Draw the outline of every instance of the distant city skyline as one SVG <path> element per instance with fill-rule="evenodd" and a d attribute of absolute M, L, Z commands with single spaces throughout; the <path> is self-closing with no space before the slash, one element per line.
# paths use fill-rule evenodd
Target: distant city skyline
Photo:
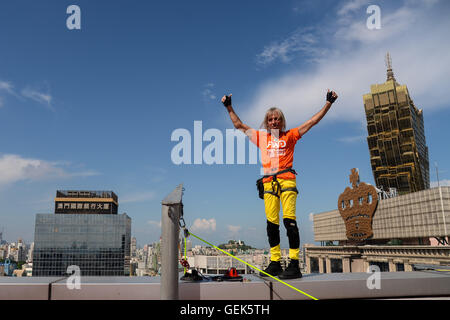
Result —
<path fill-rule="evenodd" d="M 450 131 L 447 123 L 450 113 L 447 92 L 450 85 L 450 44 L 442 39 L 448 38 L 450 5 L 448 1 L 378 1 L 381 28 L 368 28 L 370 0 L 351 0 L 310 2 L 301 0 L 245 2 L 240 1 L 214 2 L 203 0 L 192 2 L 128 2 L 121 0 L 105 3 L 83 0 L 75 1 L 81 12 L 80 30 L 67 28 L 68 8 L 73 2 L 43 0 L 37 1 L 1 2 L 0 7 L 0 38 L 6 44 L 0 54 L 0 225 L 5 240 L 16 241 L 21 236 L 26 243 L 33 242 L 35 214 L 54 213 L 55 190 L 113 190 L 118 196 L 118 214 L 125 213 L 133 220 L 131 233 L 140 244 L 158 242 L 161 232 L 161 200 L 182 182 L 185 189 L 183 199 L 185 224 L 194 233 L 216 245 L 234 239 L 259 248 L 267 247 L 266 224 L 263 202 L 258 196 L 255 184 L 260 175 L 261 166 L 248 161 L 244 164 L 175 164 L 170 154 L 178 142 L 170 138 L 177 129 L 185 129 L 194 137 L 195 121 L 201 121 L 203 134 L 209 129 L 218 130 L 224 137 L 232 125 L 220 101 L 222 95 L 232 93 L 234 108 L 244 123 L 258 129 L 266 109 L 275 105 L 284 111 L 288 128 L 300 125 L 323 106 L 327 89 L 337 91 L 339 98 L 322 121 L 299 141 L 294 158 L 298 190 L 297 215 L 301 244 L 314 243 L 311 215 L 337 208 L 337 199 L 348 184 L 348 171 L 358 167 L 361 181 L 374 185 L 369 155 L 363 97 L 372 84 L 385 82 L 384 53 L 391 52 L 397 82 L 406 84 L 416 107 L 423 109 L 426 141 L 429 149 L 431 187 L 437 186 L 436 163 L 439 168 L 440 185 L 450 185 Z M 203 150 L 214 143 L 203 136 Z M 281 247 L 288 248 L 287 240 L 282 236 Z"/>

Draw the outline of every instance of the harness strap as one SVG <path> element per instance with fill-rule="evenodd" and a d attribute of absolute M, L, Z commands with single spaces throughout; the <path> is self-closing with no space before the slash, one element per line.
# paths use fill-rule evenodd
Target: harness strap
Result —
<path fill-rule="evenodd" d="M 265 175 L 264 174 L 263 178 L 273 177 L 276 180 L 277 175 L 288 172 L 291 172 L 295 174 L 296 175 L 297 175 L 296 171 L 290 167 L 285 169 L 284 169 L 273 174 Z"/>
<path fill-rule="evenodd" d="M 290 172 L 295 173 L 293 174 L 297 175 L 296 171 L 290 167 L 285 169 L 284 169 L 274 174 L 270 175 L 264 175 L 263 178 L 273 177 L 272 182 L 272 191 L 264 191 L 264 193 L 272 194 L 273 195 L 279 198 L 279 193 L 281 194 L 282 192 L 289 191 L 293 191 L 297 193 L 298 195 L 298 189 L 295 187 L 288 188 L 282 189 L 277 179 L 277 176 L 283 173 Z"/>
<path fill-rule="evenodd" d="M 295 187 L 290 187 L 292 188 L 288 188 L 282 189 L 280 190 L 280 194 L 287 191 L 292 191 L 297 193 L 298 194 L 299 192 L 297 188 Z M 264 193 L 271 194 L 277 197 L 281 197 L 276 192 L 272 191 L 264 191 Z"/>

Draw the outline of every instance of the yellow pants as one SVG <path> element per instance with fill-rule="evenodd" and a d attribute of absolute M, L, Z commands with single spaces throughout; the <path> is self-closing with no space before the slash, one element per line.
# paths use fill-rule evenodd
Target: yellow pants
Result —
<path fill-rule="evenodd" d="M 272 194 L 266 193 L 264 195 L 264 200 L 266 217 L 268 221 L 279 226 L 280 216 L 279 217 L 280 209 L 280 201 L 283 212 L 283 219 L 288 218 L 296 221 L 296 205 L 297 193 L 294 191 L 289 191 L 279 192 L 283 189 L 296 187 L 296 179 L 288 179 L 288 180 L 277 178 L 281 188 L 279 188 L 278 193 L 279 197 Z M 281 261 L 281 254 L 280 245 L 278 245 L 270 248 L 271 261 Z M 299 248 L 289 248 L 289 259 L 299 259 Z M 264 183 L 264 191 L 272 191 L 272 182 Z"/>

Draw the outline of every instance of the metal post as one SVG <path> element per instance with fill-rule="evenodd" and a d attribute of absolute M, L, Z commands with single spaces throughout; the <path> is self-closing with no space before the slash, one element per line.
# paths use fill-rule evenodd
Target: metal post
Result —
<path fill-rule="evenodd" d="M 178 270 L 178 256 L 179 226 L 179 222 L 182 211 L 182 194 L 183 188 L 181 183 L 177 188 L 170 193 L 162 202 L 162 215 L 161 224 L 162 228 L 161 259 L 161 287 L 160 294 L 161 300 L 178 300 L 179 296 L 178 291 L 178 279 L 179 275 Z"/>

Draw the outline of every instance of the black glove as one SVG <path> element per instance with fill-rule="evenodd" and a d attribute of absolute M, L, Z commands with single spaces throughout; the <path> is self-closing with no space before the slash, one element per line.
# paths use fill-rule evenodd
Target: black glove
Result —
<path fill-rule="evenodd" d="M 334 102 L 337 98 L 338 97 L 333 97 L 333 93 L 332 91 L 328 91 L 326 97 L 327 101 L 331 102 L 329 103 L 334 103 Z"/>
<path fill-rule="evenodd" d="M 227 95 L 224 102 L 223 103 L 225 107 L 227 107 L 231 105 L 232 104 L 231 99 L 231 95 Z"/>

